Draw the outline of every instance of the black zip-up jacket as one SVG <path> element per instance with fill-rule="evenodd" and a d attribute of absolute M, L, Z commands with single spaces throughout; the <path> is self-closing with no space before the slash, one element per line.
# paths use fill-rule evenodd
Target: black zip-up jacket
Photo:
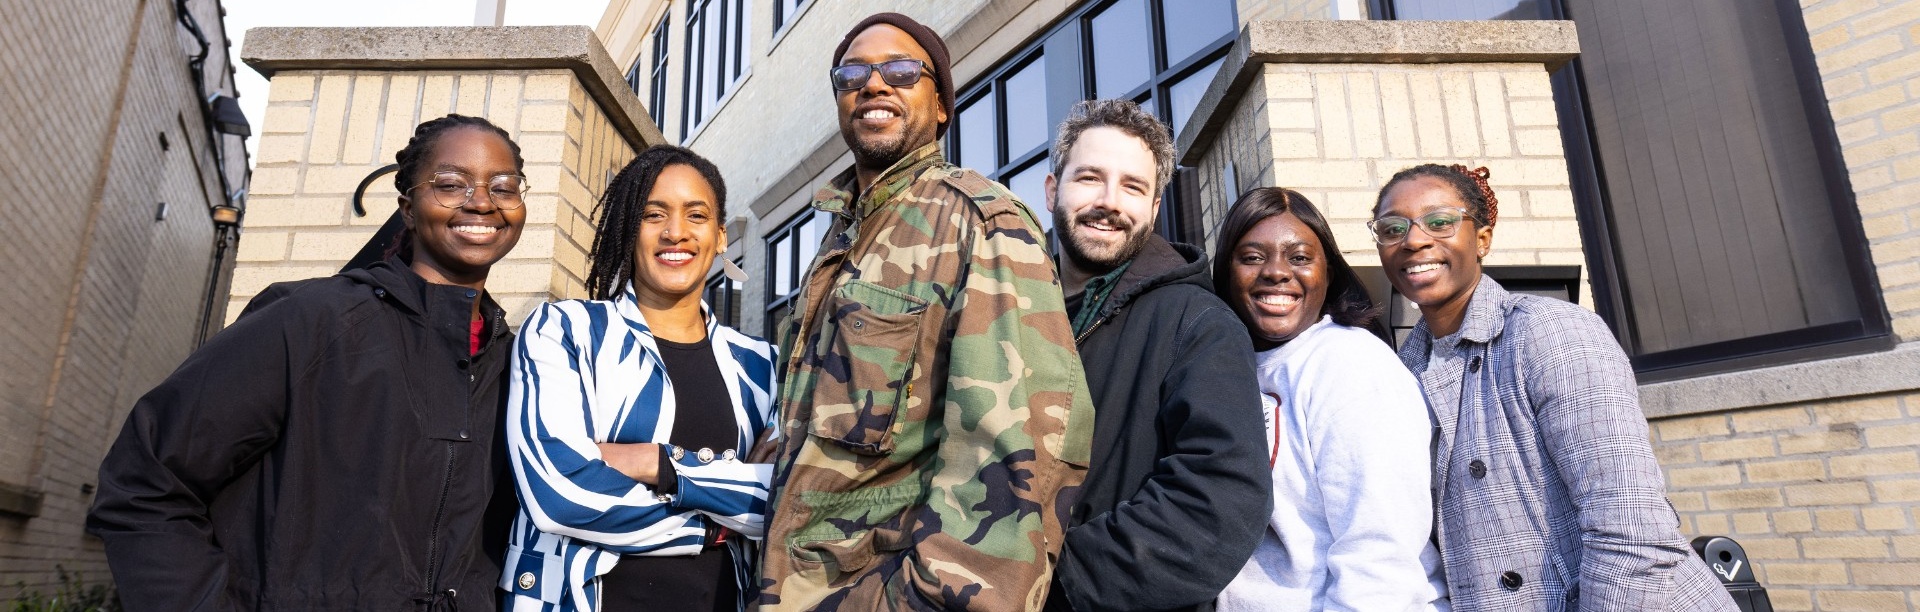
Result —
<path fill-rule="evenodd" d="M 256 297 L 235 323 L 189 357 L 170 377 L 138 401 L 101 467 L 98 495 L 87 528 L 102 539 L 121 600 L 129 610 L 494 610 L 505 540 L 516 508 L 500 425 L 507 397 L 505 368 L 513 344 L 501 309 L 483 294 L 463 287 L 429 284 L 395 260 L 325 278 L 273 285 Z M 486 322 L 482 352 L 470 356 L 471 315 L 476 298 Z"/>
<path fill-rule="evenodd" d="M 1265 530 L 1272 502 L 1270 465 L 1252 345 L 1244 325 L 1212 291 L 1206 256 L 1196 247 L 1168 243 L 1155 234 L 1134 259 L 1077 343 L 1096 411 L 1092 462 L 1078 503 L 1071 508 L 1066 541 L 1048 603 L 1049 610 L 1161 610 L 1206 609 L 1246 563 Z"/>

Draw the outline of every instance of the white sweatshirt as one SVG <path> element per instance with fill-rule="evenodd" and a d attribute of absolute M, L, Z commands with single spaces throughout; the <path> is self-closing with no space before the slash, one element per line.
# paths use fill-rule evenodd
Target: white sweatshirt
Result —
<path fill-rule="evenodd" d="M 1288 343 L 1257 355 L 1261 389 L 1265 398 L 1273 463 L 1274 507 L 1268 531 L 1249 562 L 1218 598 L 1220 610 L 1361 611 L 1371 612 L 1449 610 L 1439 556 L 1429 538 L 1432 524 L 1430 418 L 1421 389 L 1388 345 L 1364 330 L 1338 325 L 1325 317 Z"/>

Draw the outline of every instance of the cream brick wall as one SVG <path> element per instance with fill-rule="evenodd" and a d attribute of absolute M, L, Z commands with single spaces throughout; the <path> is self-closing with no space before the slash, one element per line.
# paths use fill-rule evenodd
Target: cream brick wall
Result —
<path fill-rule="evenodd" d="M 1499 203 L 1499 219 L 1487 265 L 1582 265 L 1581 305 L 1591 305 L 1583 254 L 1547 73 L 1540 64 L 1267 64 L 1245 94 L 1199 167 L 1208 247 L 1227 207 L 1238 197 L 1223 182 L 1230 163 L 1238 190 L 1280 185 L 1301 192 L 1326 214 L 1344 255 L 1357 266 L 1379 265 L 1376 251 L 1364 227 L 1381 186 L 1398 170 L 1425 162 L 1488 167 Z"/>
<path fill-rule="evenodd" d="M 1728 534 L 1740 542 L 1753 560 L 1757 578 L 1767 586 L 1776 610 L 1912 610 L 1920 604 L 1920 459 L 1920 394 L 1895 394 L 1660 420 L 1653 424 L 1654 447 L 1667 473 L 1671 500 L 1682 515 L 1682 531 L 1691 534 Z"/>
<path fill-rule="evenodd" d="M 549 299 L 584 297 L 585 257 L 594 237 L 590 214 L 608 180 L 636 154 L 570 70 L 491 71 L 487 72 L 291 71 L 274 75 L 253 186 L 228 312 L 228 322 L 267 284 L 331 275 L 365 244 L 396 207 L 398 194 L 390 174 L 374 184 L 365 195 L 366 218 L 351 215 L 352 190 L 369 172 L 394 160 L 418 123 L 450 113 L 484 116 L 510 132 L 521 148 L 532 190 L 527 198 L 527 223 L 516 249 L 494 268 L 488 282 L 489 292 L 507 309 L 510 322 L 517 326 L 534 305 Z"/>
<path fill-rule="evenodd" d="M 1895 332 L 1903 342 L 1920 340 L 1920 3 L 1897 0 L 1802 0 L 1803 13 L 1849 174 Z"/>

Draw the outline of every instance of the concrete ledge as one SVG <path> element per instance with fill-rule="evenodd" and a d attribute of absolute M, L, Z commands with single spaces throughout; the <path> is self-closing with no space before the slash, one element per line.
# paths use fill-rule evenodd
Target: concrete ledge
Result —
<path fill-rule="evenodd" d="M 1920 342 L 1907 342 L 1887 351 L 1680 380 L 1640 385 L 1640 405 L 1648 418 L 1661 418 L 1784 404 L 1831 400 L 1857 396 L 1920 390 Z"/>
<path fill-rule="evenodd" d="M 630 145 L 636 149 L 667 142 L 623 77 L 623 73 L 588 26 L 518 26 L 514 27 L 288 28 L 256 28 L 247 31 L 240 59 L 268 78 L 281 71 L 365 70 L 370 71 L 472 71 L 565 69 L 573 71 Z"/>
<path fill-rule="evenodd" d="M 1234 105 L 1266 63 L 1310 64 L 1541 63 L 1551 72 L 1578 55 L 1578 39 L 1572 21 L 1483 21 L 1291 20 L 1252 22 L 1245 27 L 1178 139 L 1181 165 L 1195 165 L 1215 134 L 1223 128 Z"/>
<path fill-rule="evenodd" d="M 33 518 L 40 515 L 45 495 L 42 491 L 36 489 L 8 483 L 0 482 L 0 515 L 9 515 L 20 518 Z"/>

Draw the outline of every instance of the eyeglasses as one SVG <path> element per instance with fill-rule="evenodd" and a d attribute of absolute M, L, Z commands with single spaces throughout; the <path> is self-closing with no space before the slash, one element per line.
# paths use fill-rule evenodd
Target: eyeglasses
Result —
<path fill-rule="evenodd" d="M 830 79 L 835 90 L 840 91 L 851 91 L 860 89 L 868 83 L 873 72 L 877 70 L 885 83 L 894 87 L 908 87 L 917 83 L 923 75 L 932 72 L 923 60 L 911 59 L 895 59 L 875 64 L 850 64 L 833 67 L 830 71 Z"/>
<path fill-rule="evenodd" d="M 463 173 L 447 171 L 434 173 L 432 179 L 415 185 L 410 190 L 426 186 L 433 202 L 445 208 L 461 208 L 470 203 L 478 189 L 473 180 Z M 519 209 L 523 204 L 523 197 L 530 189 L 525 177 L 516 175 L 497 175 L 488 180 L 486 187 L 487 196 L 495 208 L 503 210 Z"/>
<path fill-rule="evenodd" d="M 1367 227 L 1371 230 L 1374 239 L 1379 245 L 1390 246 L 1404 241 L 1416 226 L 1432 238 L 1441 239 L 1451 237 L 1456 234 L 1462 221 L 1468 217 L 1465 209 L 1455 207 L 1436 210 L 1412 219 L 1400 216 L 1382 216 L 1366 223 Z"/>

